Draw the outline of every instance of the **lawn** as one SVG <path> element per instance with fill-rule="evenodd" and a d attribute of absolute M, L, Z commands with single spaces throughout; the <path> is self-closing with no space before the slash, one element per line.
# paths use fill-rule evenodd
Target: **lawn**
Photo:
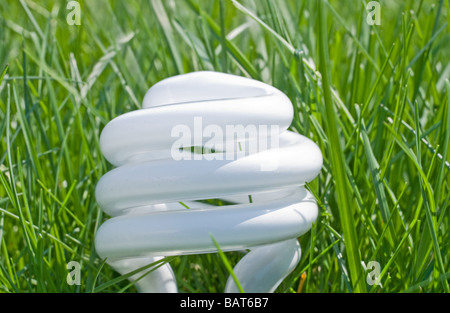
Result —
<path fill-rule="evenodd" d="M 309 232 L 299 238 L 302 248 L 302 258 L 298 266 L 277 288 L 276 293 L 308 292 L 313 293 L 361 292 L 382 293 L 417 292 L 434 293 L 449 292 L 450 178 L 449 148 L 450 130 L 450 0 L 391 1 L 379 0 L 379 7 L 369 5 L 369 1 L 305 0 L 214 0 L 129 0 L 72 1 L 73 7 L 62 0 L 1 0 L 0 9 L 0 292 L 136 292 L 136 288 L 107 265 L 96 254 L 94 244 L 96 230 L 109 217 L 98 208 L 94 192 L 99 178 L 113 168 L 100 152 L 99 137 L 105 125 L 114 117 L 140 108 L 145 92 L 158 81 L 179 74 L 202 70 L 225 72 L 264 81 L 284 92 L 293 103 L 295 115 L 290 129 L 315 141 L 325 157 L 321 174 L 307 186 L 319 203 L 319 217 Z M 229 273 L 228 264 L 235 264 L 242 256 L 240 251 L 172 257 L 170 261 L 176 275 L 180 292 L 222 292 Z M 78 263 L 80 271 L 79 284 L 68 284 L 71 260 Z"/>

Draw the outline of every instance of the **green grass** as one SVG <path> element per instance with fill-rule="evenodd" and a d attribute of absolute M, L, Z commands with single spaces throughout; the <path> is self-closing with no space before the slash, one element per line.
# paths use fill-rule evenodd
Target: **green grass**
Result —
<path fill-rule="evenodd" d="M 319 217 L 312 230 L 300 238 L 303 254 L 299 265 L 278 288 L 276 292 L 297 292 L 302 272 L 307 274 L 303 292 L 449 292 L 450 121 L 450 0 L 393 1 L 381 0 L 381 25 L 367 25 L 365 0 L 346 2 L 331 0 L 297 1 L 265 0 L 215 1 L 185 0 L 81 1 L 81 26 L 66 24 L 66 1 L 0 1 L 0 292 L 136 292 L 135 287 L 99 259 L 93 245 L 96 229 L 108 218 L 97 206 L 94 195 L 95 186 L 100 177 L 113 167 L 103 158 L 99 146 L 99 135 L 106 123 L 116 116 L 138 108 L 147 89 L 162 78 L 198 70 L 215 70 L 254 78 L 273 85 L 287 94 L 294 104 L 295 117 L 291 129 L 309 137 L 319 145 L 324 155 L 324 165 L 321 174 L 307 186 L 317 198 L 320 208 Z M 170 257 L 181 292 L 222 292 L 231 267 L 242 257 L 239 252 Z M 68 285 L 66 280 L 70 260 L 81 264 L 81 285 Z M 372 269 L 361 266 L 372 261 L 380 262 L 380 285 L 369 285 L 365 279 Z"/>

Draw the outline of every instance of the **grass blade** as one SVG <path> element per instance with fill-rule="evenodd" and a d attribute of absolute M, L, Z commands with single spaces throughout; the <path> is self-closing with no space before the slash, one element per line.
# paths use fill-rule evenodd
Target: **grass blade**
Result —
<path fill-rule="evenodd" d="M 337 199 L 346 250 L 348 264 L 353 292 L 366 292 L 366 288 L 362 269 L 358 246 L 358 241 L 355 229 L 356 225 L 353 215 L 353 202 L 351 201 L 350 188 L 347 175 L 345 169 L 347 167 L 340 144 L 339 131 L 336 121 L 337 117 L 332 99 L 330 75 L 329 70 L 329 62 L 326 17 L 323 6 L 323 0 L 318 0 L 318 25 L 320 72 L 322 73 L 322 77 L 326 124 L 326 132 L 329 139 L 329 144 L 327 148 L 327 155 L 330 161 L 337 193 Z"/>

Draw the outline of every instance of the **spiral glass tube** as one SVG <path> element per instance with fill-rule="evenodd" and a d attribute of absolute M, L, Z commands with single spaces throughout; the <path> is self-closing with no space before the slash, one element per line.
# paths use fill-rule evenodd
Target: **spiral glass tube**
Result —
<path fill-rule="evenodd" d="M 101 150 L 107 160 L 117 167 L 101 177 L 96 188 L 96 199 L 103 211 L 111 216 L 97 231 L 95 244 L 98 255 L 117 271 L 124 274 L 156 261 L 166 256 L 217 252 L 215 241 L 223 251 L 249 251 L 232 270 L 245 292 L 273 292 L 281 282 L 295 267 L 300 259 L 301 251 L 297 238 L 309 230 L 317 217 L 318 210 L 314 197 L 302 186 L 317 176 L 322 166 L 322 154 L 317 145 L 306 137 L 288 130 L 293 118 L 293 108 L 289 98 L 276 88 L 255 80 L 218 72 L 195 72 L 165 79 L 154 85 L 144 97 L 142 109 L 121 115 L 109 122 L 102 131 L 100 139 Z M 177 292 L 176 279 L 170 266 L 167 262 L 135 283 L 140 292 Z M 238 292 L 235 280 L 229 277 L 224 292 Z M 202 200 L 219 199 L 229 205 L 216 206 Z M 141 273 L 129 278 L 135 280 Z"/>

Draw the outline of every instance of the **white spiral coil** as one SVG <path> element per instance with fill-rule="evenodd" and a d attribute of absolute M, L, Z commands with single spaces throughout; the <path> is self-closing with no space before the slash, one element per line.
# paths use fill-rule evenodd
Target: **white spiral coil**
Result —
<path fill-rule="evenodd" d="M 217 252 L 213 237 L 223 251 L 251 250 L 238 263 L 233 271 L 245 292 L 273 292 L 281 282 L 299 263 L 301 252 L 297 238 L 309 230 L 317 217 L 317 207 L 314 197 L 302 186 L 317 176 L 322 166 L 322 154 L 317 145 L 304 136 L 287 130 L 293 120 L 293 108 L 289 98 L 272 86 L 247 78 L 216 72 L 195 72 L 168 78 L 154 85 L 145 95 L 142 109 L 124 114 L 110 121 L 101 132 L 100 145 L 105 158 L 116 167 L 101 178 L 96 187 L 96 199 L 103 211 L 112 217 L 97 230 L 95 242 L 97 254 L 116 270 L 124 274 L 156 261 L 165 256 Z M 177 292 L 176 280 L 170 265 L 166 263 L 135 283 L 140 292 Z M 235 280 L 229 277 L 224 292 L 238 292 Z M 221 199 L 233 204 L 216 206 L 198 200 Z M 192 147 L 203 147 L 202 153 L 196 152 Z M 130 278 L 136 279 L 141 273 Z"/>

